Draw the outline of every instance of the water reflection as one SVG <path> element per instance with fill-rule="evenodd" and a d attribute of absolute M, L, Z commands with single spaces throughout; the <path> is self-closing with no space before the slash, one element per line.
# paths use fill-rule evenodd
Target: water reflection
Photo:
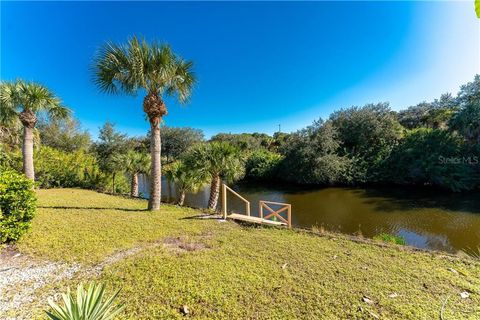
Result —
<path fill-rule="evenodd" d="M 311 189 L 287 186 L 250 184 L 238 184 L 232 187 L 251 202 L 251 215 L 258 215 L 258 200 L 264 200 L 291 203 L 293 224 L 300 227 L 322 226 L 326 229 L 351 234 L 361 231 L 364 236 L 371 237 L 382 232 L 403 236 L 408 244 L 418 247 L 454 252 L 459 250 L 472 249 L 480 246 L 480 197 L 476 193 L 464 194 L 454 194 L 422 189 L 380 188 L 357 189 L 351 188 L 331 188 Z M 198 193 L 186 195 L 186 205 L 198 207 L 206 207 L 209 193 L 208 187 Z M 175 188 L 164 180 L 162 184 L 162 200 L 173 202 L 177 196 Z M 242 213 L 245 209 L 244 204 L 236 198 L 228 196 L 229 209 Z M 147 196 L 148 182 L 142 178 L 141 189 Z"/>

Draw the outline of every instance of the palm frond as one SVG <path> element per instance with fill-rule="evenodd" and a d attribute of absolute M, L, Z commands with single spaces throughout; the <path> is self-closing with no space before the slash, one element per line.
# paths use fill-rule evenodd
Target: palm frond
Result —
<path fill-rule="evenodd" d="M 14 83 L 2 81 L 0 84 L 0 123 L 7 125 L 11 124 L 18 119 L 18 114 L 16 109 L 19 102 L 17 89 Z"/>
<path fill-rule="evenodd" d="M 27 82 L 19 79 L 13 82 L 2 82 L 0 86 L 0 99 L 1 103 L 0 114 L 0 121 L 4 122 L 13 121 L 17 117 L 19 112 L 23 110 L 29 110 L 35 113 L 40 112 L 47 112 L 49 116 L 56 118 L 64 118 L 70 116 L 70 111 L 67 107 L 63 106 L 61 100 L 57 97 L 46 87 L 38 83 L 32 82 Z"/>
<path fill-rule="evenodd" d="M 111 43 L 105 44 L 96 57 L 94 63 L 95 83 L 101 91 L 114 94 L 122 92 L 129 94 L 134 94 L 138 89 L 143 88 L 148 92 L 159 95 L 167 94 L 171 96 L 176 96 L 181 103 L 187 102 L 195 82 L 195 76 L 193 72 L 193 63 L 189 61 L 185 61 L 176 55 L 168 45 L 155 43 L 150 44 L 144 39 L 140 39 L 136 37 L 131 37 L 125 45 L 119 45 Z"/>

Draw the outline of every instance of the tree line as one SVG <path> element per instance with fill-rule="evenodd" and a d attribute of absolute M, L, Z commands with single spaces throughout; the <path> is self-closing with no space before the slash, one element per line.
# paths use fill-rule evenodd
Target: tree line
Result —
<path fill-rule="evenodd" d="M 466 191 L 480 188 L 480 75 L 475 76 L 473 81 L 462 86 L 457 95 L 445 94 L 431 102 L 422 102 L 398 112 L 392 110 L 387 103 L 375 103 L 338 110 L 325 119 L 315 120 L 310 126 L 293 133 L 276 133 L 272 136 L 263 133 L 217 134 L 206 141 L 201 130 L 190 128 L 160 127 L 161 119 L 168 114 L 164 97 L 172 96 L 182 103 L 188 101 L 195 82 L 192 62 L 182 59 L 166 45 L 147 42 L 134 37 L 125 44 L 106 44 L 95 59 L 95 84 L 102 92 L 132 94 L 145 91 L 143 107 L 150 124 L 150 130 L 144 137 L 130 137 L 116 130 L 113 124 L 107 123 L 101 128 L 98 140 L 94 142 L 86 131 L 82 130 L 79 122 L 71 117 L 71 111 L 49 89 L 37 83 L 21 81 L 3 81 L 0 86 L 0 168 L 13 168 L 24 173 L 42 187 L 82 187 L 138 195 L 138 174 L 147 174 L 151 182 L 149 208 L 155 210 L 159 208 L 161 189 L 160 179 L 162 174 L 176 184 L 180 190 L 179 203 L 183 203 L 186 194 L 209 184 L 211 188 L 209 208 L 214 209 L 217 204 L 221 181 L 251 180 L 256 181 L 285 181 L 291 183 L 315 185 L 336 185 L 391 184 L 439 187 L 456 191 Z"/>

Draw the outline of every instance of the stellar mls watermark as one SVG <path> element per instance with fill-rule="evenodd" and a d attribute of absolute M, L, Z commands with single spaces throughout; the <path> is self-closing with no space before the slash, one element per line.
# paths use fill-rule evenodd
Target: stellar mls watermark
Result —
<path fill-rule="evenodd" d="M 440 156 L 439 155 L 438 160 L 440 164 L 451 164 L 458 165 L 462 164 L 475 165 L 479 165 L 480 163 L 480 157 L 478 156 L 473 156 L 453 157 L 446 157 Z"/>

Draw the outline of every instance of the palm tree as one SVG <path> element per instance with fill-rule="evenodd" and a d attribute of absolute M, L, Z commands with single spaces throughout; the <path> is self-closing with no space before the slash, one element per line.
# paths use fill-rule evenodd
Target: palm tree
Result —
<path fill-rule="evenodd" d="M 205 182 L 206 182 L 203 176 L 193 168 L 189 168 L 184 162 L 180 161 L 176 161 L 168 166 L 167 170 L 165 170 L 165 175 L 168 181 L 174 183 L 180 192 L 180 196 L 178 200 L 177 204 L 181 206 L 184 204 L 185 197 L 187 192 L 198 192 Z"/>
<path fill-rule="evenodd" d="M 239 150 L 227 142 L 212 142 L 197 145 L 190 150 L 185 157 L 185 161 L 187 166 L 195 169 L 202 178 L 207 178 L 211 181 L 210 198 L 209 196 L 208 209 L 216 210 L 222 178 L 227 182 L 232 182 L 240 178 L 244 173 L 244 165 Z"/>
<path fill-rule="evenodd" d="M 123 158 L 122 162 L 125 169 L 131 176 L 131 197 L 138 197 L 139 193 L 138 186 L 138 175 L 141 173 L 147 173 L 150 168 L 150 159 L 146 154 L 130 150 Z"/>
<path fill-rule="evenodd" d="M 156 43 L 150 44 L 133 36 L 124 46 L 111 43 L 106 44 L 95 59 L 95 82 L 101 91 L 114 94 L 122 92 L 133 95 L 143 88 L 146 94 L 143 101 L 143 109 L 150 121 L 151 157 L 151 188 L 148 209 L 155 210 L 160 209 L 161 191 L 161 148 L 160 125 L 163 116 L 167 114 L 167 110 L 164 100 L 164 96 L 175 96 L 180 103 L 185 103 L 189 98 L 195 81 L 195 77 L 192 70 L 193 63 L 182 59 L 173 53 L 170 46 Z"/>
<path fill-rule="evenodd" d="M 28 179 L 35 180 L 33 157 L 33 142 L 34 130 L 37 120 L 37 115 L 40 113 L 45 114 L 53 119 L 58 119 L 67 118 L 70 114 L 70 110 L 62 105 L 61 100 L 57 97 L 46 87 L 34 82 L 26 82 L 22 80 L 18 80 L 13 82 L 0 82 L 0 122 L 4 124 L 11 124 L 17 121 L 21 122 L 23 126 L 23 144 L 22 148 L 23 160 L 23 170 Z"/>

